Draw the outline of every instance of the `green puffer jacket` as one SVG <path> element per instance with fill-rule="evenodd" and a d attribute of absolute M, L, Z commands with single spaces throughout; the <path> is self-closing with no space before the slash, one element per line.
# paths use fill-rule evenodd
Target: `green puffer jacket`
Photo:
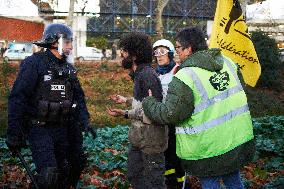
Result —
<path fill-rule="evenodd" d="M 152 97 L 148 97 L 143 100 L 143 107 L 145 115 L 151 120 L 160 124 L 176 125 L 180 122 L 186 119 L 192 115 L 194 108 L 194 102 L 193 91 L 188 86 L 178 79 L 174 77 L 172 81 L 169 85 L 168 93 L 164 103 L 158 102 Z M 196 160 L 182 160 L 182 166 L 189 174 L 200 177 L 224 175 L 236 171 L 251 161 L 254 155 L 255 148 L 254 141 L 251 140 L 222 155 L 204 159 Z M 223 58 L 219 49 L 208 49 L 210 50 L 200 51 L 195 53 L 189 57 L 181 64 L 180 69 L 187 67 L 197 67 L 214 72 L 221 70 L 223 66 Z"/>

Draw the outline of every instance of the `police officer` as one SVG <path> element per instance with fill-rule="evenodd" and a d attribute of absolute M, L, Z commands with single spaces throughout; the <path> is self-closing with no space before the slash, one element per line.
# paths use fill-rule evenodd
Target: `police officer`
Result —
<path fill-rule="evenodd" d="M 45 28 L 42 40 L 33 43 L 46 49 L 45 51 L 36 53 L 31 56 L 26 58 L 20 65 L 20 70 L 9 97 L 8 108 L 8 120 L 7 139 L 6 143 L 11 151 L 19 150 L 23 145 L 25 136 L 27 136 L 32 153 L 33 160 L 35 164 L 37 173 L 37 185 L 43 189 L 61 189 L 75 187 L 83 167 L 84 157 L 82 147 L 82 134 L 79 125 L 89 128 L 89 115 L 84 98 L 84 94 L 76 75 L 76 71 L 72 65 L 68 62 L 68 58 L 71 54 L 72 48 L 72 32 L 70 28 L 62 24 L 50 24 Z"/>

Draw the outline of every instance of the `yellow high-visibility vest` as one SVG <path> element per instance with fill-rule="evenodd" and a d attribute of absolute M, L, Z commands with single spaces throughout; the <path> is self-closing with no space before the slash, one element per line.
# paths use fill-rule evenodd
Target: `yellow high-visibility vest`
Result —
<path fill-rule="evenodd" d="M 244 91 L 237 75 L 237 67 L 228 57 L 223 57 L 224 61 L 223 69 L 218 72 L 212 72 L 196 67 L 187 67 L 180 70 L 176 73 L 175 77 L 182 81 L 189 87 L 192 89 L 194 98 L 194 111 L 191 117 L 176 126 L 176 152 L 179 158 L 187 160 L 197 160 L 221 155 L 254 138 L 252 122 L 245 92 Z"/>

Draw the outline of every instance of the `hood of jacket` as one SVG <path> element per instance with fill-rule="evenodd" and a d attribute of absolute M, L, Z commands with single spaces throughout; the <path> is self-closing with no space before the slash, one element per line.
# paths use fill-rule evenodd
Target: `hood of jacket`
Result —
<path fill-rule="evenodd" d="M 199 51 L 191 55 L 180 65 L 180 69 L 187 67 L 197 67 L 213 72 L 220 71 L 223 67 L 223 57 L 221 53 L 221 50 L 216 48 L 212 48 L 207 50 Z"/>

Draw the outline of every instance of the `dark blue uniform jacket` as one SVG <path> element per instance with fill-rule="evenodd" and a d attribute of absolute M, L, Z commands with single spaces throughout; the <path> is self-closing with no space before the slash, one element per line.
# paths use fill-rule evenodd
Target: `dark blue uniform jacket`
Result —
<path fill-rule="evenodd" d="M 52 51 L 46 50 L 48 51 L 33 54 L 32 56 L 28 57 L 21 63 L 19 72 L 9 97 L 8 108 L 8 127 L 7 134 L 11 134 L 15 136 L 20 136 L 24 125 L 31 119 L 36 117 L 37 113 L 36 91 L 38 87 L 39 81 L 43 80 L 43 76 L 47 74 L 48 66 L 46 63 L 47 60 L 52 61 L 58 64 L 63 64 L 62 60 L 56 58 L 51 52 Z M 77 103 L 77 107 L 74 114 L 75 121 L 81 122 L 81 124 L 88 124 L 89 115 L 84 98 L 84 93 L 80 85 L 79 81 L 76 76 L 74 79 L 75 86 L 74 89 L 74 99 Z M 72 70 L 76 70 L 72 65 L 68 63 L 68 67 Z"/>

